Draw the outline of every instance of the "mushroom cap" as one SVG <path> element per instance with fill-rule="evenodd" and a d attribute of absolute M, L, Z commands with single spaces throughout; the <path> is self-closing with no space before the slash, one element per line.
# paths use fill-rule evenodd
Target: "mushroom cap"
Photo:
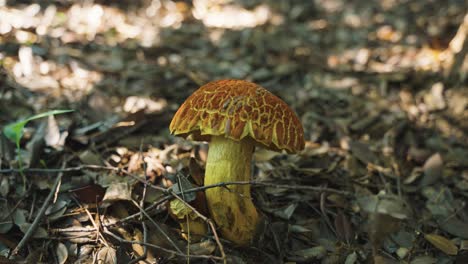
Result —
<path fill-rule="evenodd" d="M 262 87 L 251 82 L 240 80 L 218 80 L 203 85 L 190 96 L 180 107 L 172 119 L 170 126 L 170 132 L 175 135 L 186 137 L 191 134 L 195 140 L 209 141 L 212 136 L 222 136 L 237 141 L 249 138 L 269 149 L 278 151 L 285 150 L 291 154 L 304 149 L 304 137 L 303 128 L 298 117 L 294 112 L 285 102 Z"/>

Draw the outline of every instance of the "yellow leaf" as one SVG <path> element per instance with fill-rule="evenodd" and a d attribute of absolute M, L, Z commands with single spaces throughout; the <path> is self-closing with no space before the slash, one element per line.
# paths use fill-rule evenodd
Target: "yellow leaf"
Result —
<path fill-rule="evenodd" d="M 423 237 L 428 241 L 434 246 L 448 255 L 457 255 L 458 251 L 458 249 L 456 245 L 450 240 L 442 236 L 435 234 L 427 234 Z"/>
<path fill-rule="evenodd" d="M 176 199 L 170 201 L 170 209 L 172 213 L 180 219 L 184 219 L 186 215 L 188 215 L 190 212 L 186 206 L 178 200 Z"/>

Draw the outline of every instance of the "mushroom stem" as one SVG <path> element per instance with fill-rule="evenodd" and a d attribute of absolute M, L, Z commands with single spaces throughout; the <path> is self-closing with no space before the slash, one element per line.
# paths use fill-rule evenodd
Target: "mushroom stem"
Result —
<path fill-rule="evenodd" d="M 259 222 L 259 216 L 251 199 L 250 190 L 250 185 L 231 185 L 227 188 L 223 187 L 218 187 L 210 188 L 205 191 L 209 211 L 213 219 L 219 227 L 224 238 L 241 245 L 246 245 L 250 243 L 254 235 L 257 226 Z M 205 186 L 215 184 L 222 182 L 239 181 L 249 181 L 251 176 L 251 163 L 254 147 L 253 143 L 248 140 L 234 141 L 222 136 L 213 136 L 210 144 L 210 148 L 208 154 L 204 182 Z"/>

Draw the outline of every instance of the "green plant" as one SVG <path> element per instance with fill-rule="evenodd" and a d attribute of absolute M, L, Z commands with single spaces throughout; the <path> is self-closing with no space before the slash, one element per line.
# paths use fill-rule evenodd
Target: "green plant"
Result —
<path fill-rule="evenodd" d="M 47 112 L 38 114 L 23 120 L 18 121 L 7 125 L 3 128 L 3 132 L 6 137 L 17 145 L 16 146 L 19 155 L 20 149 L 20 141 L 23 135 L 23 130 L 26 124 L 30 121 L 41 118 L 46 117 L 53 115 L 68 113 L 75 110 L 53 110 Z M 25 184 L 25 177 L 23 173 L 23 169 L 22 165 L 21 158 L 18 158 L 19 164 L 20 173 L 23 178 L 23 184 Z"/>

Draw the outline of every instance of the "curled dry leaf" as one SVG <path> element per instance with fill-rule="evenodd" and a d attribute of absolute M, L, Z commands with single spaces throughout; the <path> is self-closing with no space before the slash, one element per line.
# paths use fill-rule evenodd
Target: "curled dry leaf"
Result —
<path fill-rule="evenodd" d="M 425 186 L 430 185 L 434 183 L 442 176 L 443 166 L 443 161 L 441 156 L 438 152 L 427 159 L 423 167 L 424 175 L 422 179 L 420 184 L 421 186 Z"/>
<path fill-rule="evenodd" d="M 50 146 L 58 150 L 62 150 L 64 146 L 66 138 L 67 138 L 68 134 L 66 131 L 60 134 L 60 130 L 57 122 L 54 116 L 52 115 L 48 117 L 47 127 L 45 132 L 44 139 L 47 146 Z"/>
<path fill-rule="evenodd" d="M 190 252 L 195 255 L 208 255 L 213 254 L 213 253 L 216 249 L 216 244 L 214 241 L 210 240 L 206 240 L 201 242 L 192 244 L 189 245 L 190 249 Z"/>
<path fill-rule="evenodd" d="M 97 258 L 97 262 L 100 263 L 113 264 L 117 264 L 117 259 L 116 250 L 110 247 L 103 247 L 98 251 Z"/>
<path fill-rule="evenodd" d="M 45 215 L 46 215 L 49 222 L 51 222 L 58 219 L 63 216 L 63 215 L 67 209 L 68 202 L 62 199 L 60 199 L 53 204 L 49 205 L 49 206 L 46 210 Z"/>
<path fill-rule="evenodd" d="M 103 202 L 112 202 L 122 200 L 130 201 L 132 200 L 131 193 L 131 186 L 126 182 L 113 182 L 107 189 L 103 199 Z"/>
<path fill-rule="evenodd" d="M 60 264 L 65 264 L 68 258 L 68 250 L 64 244 L 59 242 L 57 245 L 56 249 L 57 261 Z"/>

